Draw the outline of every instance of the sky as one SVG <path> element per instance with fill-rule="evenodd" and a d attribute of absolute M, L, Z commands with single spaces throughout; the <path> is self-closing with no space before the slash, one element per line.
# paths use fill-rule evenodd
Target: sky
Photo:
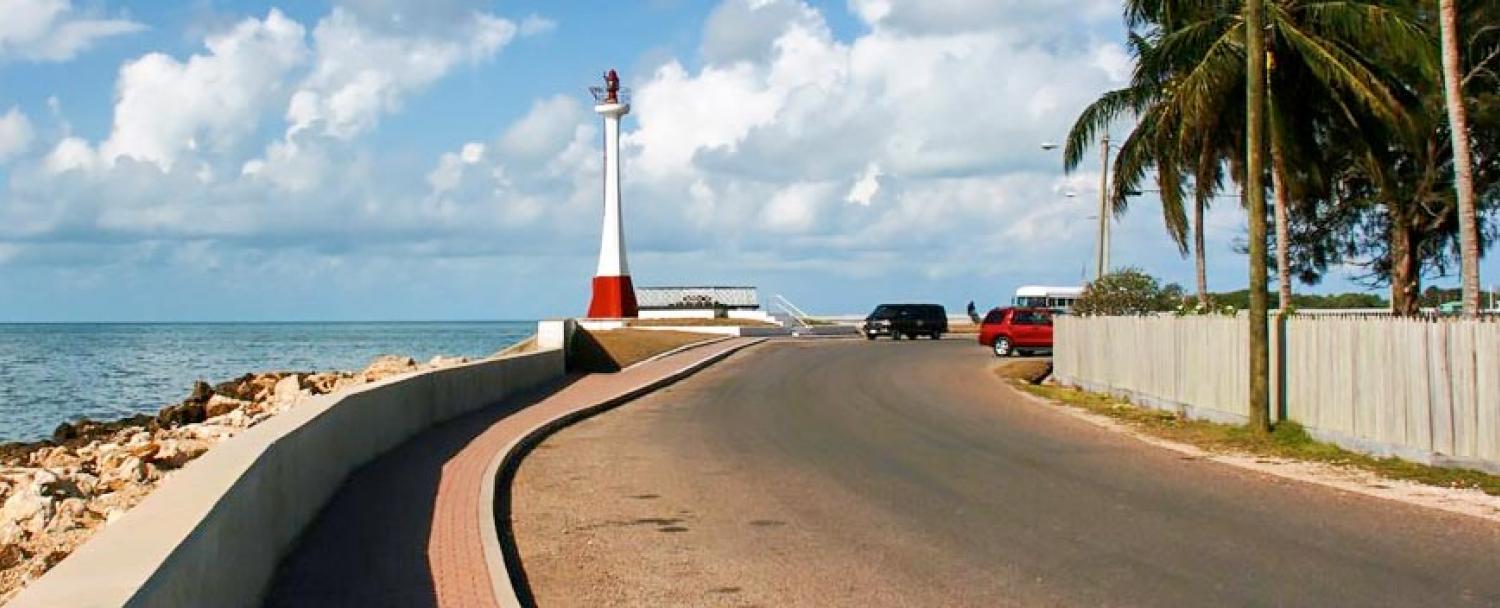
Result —
<path fill-rule="evenodd" d="M 622 142 L 626 241 L 635 285 L 752 285 L 819 313 L 858 313 L 886 301 L 938 302 L 956 312 L 972 299 L 982 308 L 1006 302 L 1021 284 L 1077 284 L 1091 273 L 1099 176 L 1095 165 L 1064 176 L 1060 155 L 1039 145 L 1061 139 L 1082 107 L 1129 76 L 1118 0 L 767 0 L 595 2 L 404 0 L 119 2 L 82 0 L 0 0 L 0 322 L 536 319 L 582 314 L 598 250 L 601 211 L 601 125 L 586 91 L 611 67 L 634 92 Z M 1190 287 L 1194 268 L 1166 238 L 1157 201 L 1146 195 L 1115 225 L 1111 260 Z M 1243 213 L 1232 200 L 1210 210 L 1207 232 L 1210 288 L 1243 288 L 1247 262 L 1233 247 L 1245 233 Z M 1337 270 L 1315 292 L 1359 288 Z M 1482 276 L 1500 278 L 1500 264 L 1492 254 L 1482 266 Z"/>

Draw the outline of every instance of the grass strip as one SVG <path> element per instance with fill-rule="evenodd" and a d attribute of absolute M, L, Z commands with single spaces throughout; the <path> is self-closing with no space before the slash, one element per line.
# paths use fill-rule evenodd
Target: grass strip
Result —
<path fill-rule="evenodd" d="M 1210 452 L 1238 452 L 1258 456 L 1316 462 L 1361 469 L 1389 479 L 1406 480 L 1439 487 L 1478 489 L 1488 494 L 1500 496 L 1500 476 L 1469 469 L 1440 467 L 1416 463 L 1393 457 L 1379 458 L 1347 450 L 1338 446 L 1313 439 L 1300 424 L 1288 421 L 1277 423 L 1270 434 L 1258 435 L 1244 425 L 1234 425 L 1187 419 L 1172 412 L 1137 406 L 1111 396 L 1052 385 L 1032 385 L 1014 376 L 1015 372 L 1000 366 L 994 371 L 1019 389 L 1054 402 L 1106 416 L 1152 436 L 1195 446 Z"/>
<path fill-rule="evenodd" d="M 690 344 L 721 337 L 710 334 L 660 330 L 622 329 L 603 331 L 591 331 L 580 329 L 573 336 L 568 365 L 571 370 L 593 372 L 615 372 L 656 355 Z"/>
<path fill-rule="evenodd" d="M 627 326 L 632 327 L 780 327 L 777 324 L 750 319 L 715 318 L 710 319 L 702 318 L 683 318 L 681 319 L 632 319 L 627 322 Z"/>

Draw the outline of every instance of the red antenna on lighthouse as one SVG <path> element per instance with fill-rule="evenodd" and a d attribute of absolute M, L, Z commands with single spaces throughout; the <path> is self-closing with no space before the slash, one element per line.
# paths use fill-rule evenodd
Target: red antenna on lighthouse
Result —
<path fill-rule="evenodd" d="M 630 104 L 630 89 L 621 87 L 619 77 L 614 69 L 610 69 L 602 75 L 606 85 L 589 87 L 590 92 L 595 102 L 602 105 L 607 104 Z"/>

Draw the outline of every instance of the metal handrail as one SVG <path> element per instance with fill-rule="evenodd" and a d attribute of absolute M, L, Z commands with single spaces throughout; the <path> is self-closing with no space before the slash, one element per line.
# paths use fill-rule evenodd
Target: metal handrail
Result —
<path fill-rule="evenodd" d="M 804 329 L 812 326 L 806 320 L 811 318 L 804 312 L 793 304 L 781 294 L 774 294 L 771 302 L 780 308 L 789 315 Z"/>

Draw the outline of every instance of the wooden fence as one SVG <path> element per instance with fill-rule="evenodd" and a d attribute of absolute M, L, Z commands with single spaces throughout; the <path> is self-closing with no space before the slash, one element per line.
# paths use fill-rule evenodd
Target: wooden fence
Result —
<path fill-rule="evenodd" d="M 1285 320 L 1282 332 L 1271 326 L 1272 411 L 1304 425 L 1313 435 L 1353 449 L 1433 463 L 1472 466 L 1500 473 L 1500 323 L 1494 320 L 1416 319 L 1298 315 Z M 1189 416 L 1226 421 L 1245 421 L 1248 399 L 1248 324 L 1245 317 L 1060 317 L 1055 327 L 1054 373 L 1060 382 L 1121 395 L 1143 404 L 1182 411 Z"/>

